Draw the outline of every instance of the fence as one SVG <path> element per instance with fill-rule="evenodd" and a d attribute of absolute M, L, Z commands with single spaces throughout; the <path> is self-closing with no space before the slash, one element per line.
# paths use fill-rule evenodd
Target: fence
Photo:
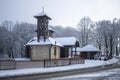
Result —
<path fill-rule="evenodd" d="M 56 59 L 48 60 L 44 60 L 44 67 L 49 67 L 62 66 L 74 64 L 84 64 L 84 59 L 76 58 L 65 58 L 63 59 Z"/>
<path fill-rule="evenodd" d="M 28 61 L 22 60 L 24 61 L 16 61 L 16 69 L 25 68 L 37 68 L 44 67 L 43 64 L 44 64 L 43 60 L 33 61 Z"/>
<path fill-rule="evenodd" d="M 4 60 L 0 60 L 0 69 L 4 69 L 2 70 L 7 69 L 15 69 L 15 64 L 16 66 L 15 61 L 14 59 L 6 59 Z"/>
<path fill-rule="evenodd" d="M 13 69 L 17 68 L 15 69 L 26 68 L 33 68 L 48 67 L 63 66 L 67 65 L 76 64 L 84 64 L 84 59 L 78 58 L 66 58 L 62 59 L 52 59 L 48 60 L 50 59 L 42 60 L 33 61 L 29 60 L 30 61 L 26 60 L 28 61 L 24 60 L 20 61 L 10 60 L 0 60 L 0 70 L 7 69 Z"/>

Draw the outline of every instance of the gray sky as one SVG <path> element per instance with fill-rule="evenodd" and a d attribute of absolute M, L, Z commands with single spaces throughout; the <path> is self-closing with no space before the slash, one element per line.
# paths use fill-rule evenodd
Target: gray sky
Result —
<path fill-rule="evenodd" d="M 50 21 L 50 25 L 61 25 L 65 27 L 67 26 L 76 27 L 76 26 L 82 17 L 87 16 L 89 16 L 93 21 L 104 20 L 102 19 L 108 20 L 106 19 L 112 20 L 114 18 L 120 18 L 120 0 L 0 0 L 0 23 L 5 20 L 12 20 L 13 22 L 17 21 L 21 22 L 22 21 L 36 24 L 37 21 L 36 20 L 33 16 L 36 14 L 40 13 L 42 10 L 42 6 L 44 6 L 44 10 L 47 15 L 53 19 Z"/>

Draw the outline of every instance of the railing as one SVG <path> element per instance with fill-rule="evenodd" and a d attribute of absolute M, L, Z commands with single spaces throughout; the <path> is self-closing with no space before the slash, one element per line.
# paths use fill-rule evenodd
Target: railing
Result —
<path fill-rule="evenodd" d="M 15 59 L 0 60 L 0 70 L 9 69 L 13 69 L 28 68 L 35 68 L 48 67 L 63 66 L 74 64 L 84 64 L 84 59 L 78 58 L 65 58 L 61 59 L 53 59 L 39 60 L 33 61 L 29 60 L 25 61 L 27 60 L 17 61 L 13 60 Z"/>
<path fill-rule="evenodd" d="M 44 60 L 44 67 L 51 67 L 60 66 L 64 66 L 74 64 L 84 64 L 84 59 L 78 58 L 65 58 L 61 59 L 54 59 L 48 60 L 50 59 Z"/>

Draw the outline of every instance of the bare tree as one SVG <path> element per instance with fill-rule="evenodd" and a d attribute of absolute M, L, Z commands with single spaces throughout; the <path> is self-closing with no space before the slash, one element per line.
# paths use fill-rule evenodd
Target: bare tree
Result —
<path fill-rule="evenodd" d="M 13 50 L 14 46 L 14 37 L 13 33 L 9 31 L 4 27 L 0 27 L 0 34 L 3 34 L 1 35 L 0 36 L 0 54 L 4 54 L 0 56 L 3 56 L 0 58 L 5 58 L 3 57 L 10 58 L 14 58 Z"/>
<path fill-rule="evenodd" d="M 14 27 L 14 23 L 11 21 L 6 20 L 2 22 L 1 25 L 1 26 L 6 28 L 8 31 L 12 31 L 13 27 Z"/>
<path fill-rule="evenodd" d="M 13 32 L 15 34 L 15 45 L 16 47 L 14 51 L 16 54 L 18 54 L 18 57 L 24 57 L 25 56 L 25 47 L 24 46 L 29 40 L 35 36 L 35 28 L 36 28 L 36 25 L 31 24 L 23 22 L 23 23 L 16 23 L 13 29 Z M 19 53 L 19 54 L 18 53 Z"/>
<path fill-rule="evenodd" d="M 90 18 L 89 17 L 86 17 L 82 18 L 78 24 L 78 28 L 80 32 L 79 36 L 80 34 L 80 38 L 79 39 L 82 45 L 83 46 L 84 46 L 89 43 L 90 35 L 91 31 L 92 33 L 92 29 L 93 25 L 92 27 L 92 22 Z"/>

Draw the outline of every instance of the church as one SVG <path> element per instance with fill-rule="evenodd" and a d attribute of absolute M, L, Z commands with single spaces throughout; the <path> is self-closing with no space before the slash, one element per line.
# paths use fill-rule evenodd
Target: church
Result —
<path fill-rule="evenodd" d="M 37 60 L 52 59 L 68 58 L 70 58 L 74 57 L 72 49 L 73 51 L 73 48 L 78 47 L 79 47 L 79 41 L 74 37 L 64 37 L 54 38 L 53 35 L 55 31 L 50 27 L 49 27 L 48 23 L 49 25 L 49 20 L 50 20 L 52 19 L 48 16 L 46 15 L 48 14 L 44 13 L 44 10 L 43 12 L 38 14 L 34 16 L 37 20 L 37 30 L 34 31 L 37 33 L 37 37 L 35 37 L 29 41 L 27 43 L 25 46 L 25 50 L 26 56 L 32 60 Z"/>

